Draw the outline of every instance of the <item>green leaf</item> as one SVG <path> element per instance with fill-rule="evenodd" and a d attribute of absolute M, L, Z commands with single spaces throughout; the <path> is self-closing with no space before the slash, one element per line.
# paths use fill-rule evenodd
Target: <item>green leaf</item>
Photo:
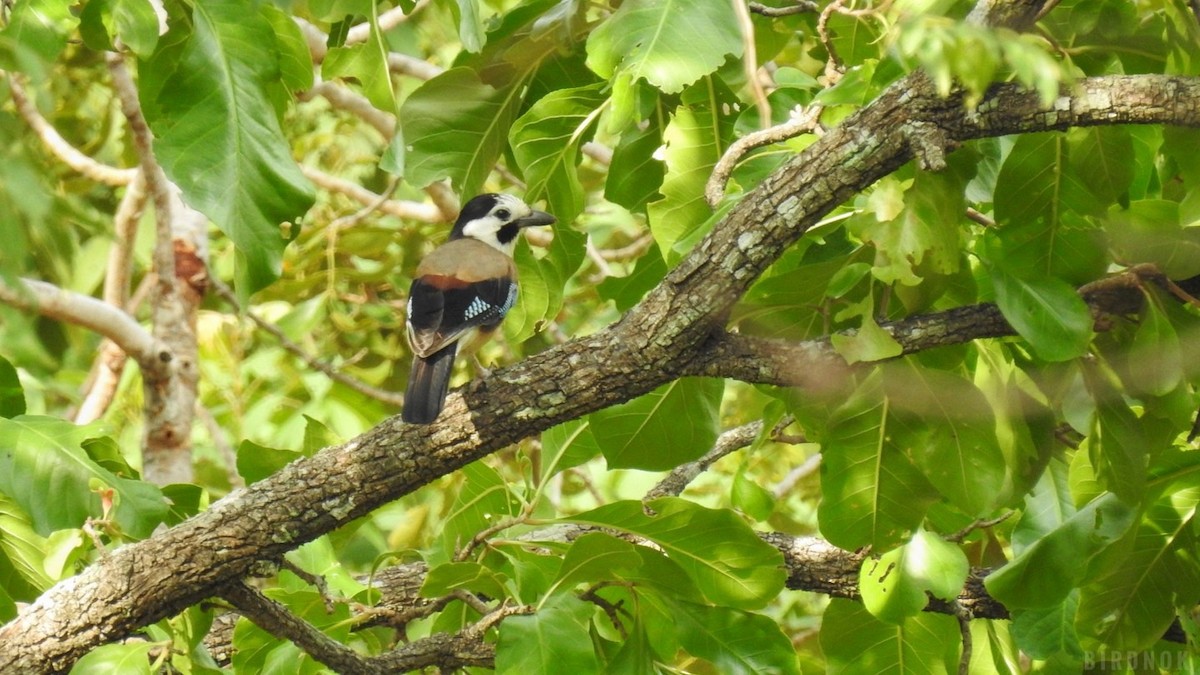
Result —
<path fill-rule="evenodd" d="M 551 428 L 542 434 L 541 476 L 539 482 L 543 483 L 552 476 L 572 467 L 583 464 L 600 454 L 600 449 L 591 431 L 590 422 L 586 419 L 577 419 Z"/>
<path fill-rule="evenodd" d="M 1195 531 L 1197 505 L 1200 501 L 1200 488 L 1175 490 L 1159 499 L 1147 512 L 1133 540 L 1132 548 L 1125 557 L 1083 588 L 1075 625 L 1082 638 L 1094 640 L 1114 651 L 1130 651 L 1147 649 L 1160 639 L 1176 617 L 1176 608 L 1188 611 L 1200 600 L 1200 562 L 1196 556 L 1197 542 Z"/>
<path fill-rule="evenodd" d="M 22 415 L 26 412 L 26 405 L 23 388 L 21 386 L 17 371 L 10 362 L 0 356 L 0 417 L 11 418 Z"/>
<path fill-rule="evenodd" d="M 733 507 L 745 513 L 756 520 L 763 521 L 770 517 L 775 507 L 775 500 L 771 493 L 752 479 L 746 476 L 746 466 L 744 463 L 735 474 L 732 482 L 730 502 Z"/>
<path fill-rule="evenodd" d="M 1096 434 L 1088 440 L 1089 455 L 1096 473 L 1106 488 L 1130 503 L 1137 503 L 1143 495 L 1147 471 L 1147 461 L 1151 448 L 1143 428 L 1145 424 L 1124 402 L 1118 390 L 1093 368 L 1085 367 L 1084 378 L 1089 390 L 1096 402 Z"/>
<path fill-rule="evenodd" d="M 89 458 L 81 446 L 89 438 L 100 435 L 95 426 L 78 426 L 55 418 L 34 416 L 20 416 L 12 419 L 0 419 L 0 491 L 12 498 L 31 519 L 36 531 L 44 536 L 55 530 L 82 526 L 88 517 L 101 518 L 103 514 L 100 497 L 94 490 L 100 486 L 115 490 L 112 517 L 125 533 L 135 538 L 147 537 L 167 514 L 167 504 L 158 488 L 139 480 L 118 477 Z"/>
<path fill-rule="evenodd" d="M 1093 320 L 1088 306 L 1070 285 L 1058 279 L 1022 275 L 1004 265 L 990 265 L 989 270 L 996 296 L 996 302 L 1005 318 L 1040 358 L 1050 361 L 1066 361 L 1082 355 L 1087 349 L 1093 336 Z"/>
<path fill-rule="evenodd" d="M 321 449 L 339 444 L 342 440 L 323 423 L 307 415 L 303 415 L 304 423 L 304 436 L 302 448 L 302 454 L 306 457 L 311 457 Z"/>
<path fill-rule="evenodd" d="M 45 569 L 47 541 L 35 531 L 30 517 L 19 508 L 14 501 L 0 494 L 0 548 L 19 576 L 30 585 L 34 591 L 40 592 L 49 588 L 55 580 L 49 576 Z M 18 585 L 10 581 L 5 581 L 4 588 L 12 595 Z M 35 597 L 16 597 L 29 602 Z"/>
<path fill-rule="evenodd" d="M 1077 226 L 1049 226 L 1037 220 L 1012 223 L 986 233 L 982 253 L 989 262 L 997 262 L 1011 270 L 1023 270 L 1026 275 L 1057 278 L 1077 286 L 1095 280 L 1104 274 L 1110 261 L 1103 231 L 1098 227 L 1088 224 Z"/>
<path fill-rule="evenodd" d="M 1061 603 L 1072 589 L 1084 580 L 1090 560 L 1126 533 L 1135 520 L 1136 512 L 1111 493 L 1106 493 L 1090 502 L 1060 525 L 1033 541 L 1021 554 L 986 578 L 985 585 L 992 595 L 1011 609 L 1048 608 Z"/>
<path fill-rule="evenodd" d="M 916 359 L 910 358 L 884 369 L 884 385 L 893 407 L 897 428 L 905 428 L 904 441 L 916 464 L 943 496 L 969 516 L 982 517 L 991 511 L 1005 483 L 1008 466 L 996 438 L 995 419 L 991 404 L 971 381 L 953 373 L 920 366 Z"/>
<path fill-rule="evenodd" d="M 840 321 L 856 315 L 861 317 L 861 326 L 852 334 L 836 333 L 830 336 L 831 346 L 850 364 L 877 361 L 896 357 L 903 353 L 903 347 L 886 331 L 881 328 L 874 317 L 874 296 L 868 293 L 862 300 L 847 307 L 836 316 Z"/>
<path fill-rule="evenodd" d="M 477 53 L 481 50 L 486 39 L 483 23 L 479 15 L 476 0 L 456 0 L 455 6 L 459 19 L 459 38 L 465 50 L 472 53 Z"/>
<path fill-rule="evenodd" d="M 605 199 L 622 206 L 631 211 L 641 210 L 656 195 L 664 179 L 666 168 L 662 161 L 654 158 L 658 148 L 663 145 L 663 129 L 657 116 L 652 116 L 646 125 L 630 127 L 621 134 L 620 140 L 614 148 L 604 191 Z"/>
<path fill-rule="evenodd" d="M 380 110 L 389 113 L 394 113 L 396 108 L 395 93 L 387 60 L 388 49 L 384 39 L 379 30 L 374 14 L 376 5 L 372 2 L 373 10 L 369 23 L 370 31 L 368 39 L 360 43 L 330 48 L 322 64 L 322 75 L 327 79 L 340 77 L 356 79 L 371 105 Z"/>
<path fill-rule="evenodd" d="M 618 573 L 641 566 L 642 560 L 632 544 L 600 532 L 592 532 L 583 535 L 574 541 L 564 556 L 558 577 L 550 589 L 550 595 L 557 590 L 569 593 L 579 583 L 592 583 L 622 578 Z"/>
<path fill-rule="evenodd" d="M 966 184 L 974 172 L 973 164 L 955 158 L 950 169 L 938 172 L 918 171 L 912 184 L 904 193 L 904 207 L 894 217 L 891 211 L 876 209 L 873 217 L 860 217 L 850 222 L 859 226 L 851 228 L 863 241 L 874 245 L 877 256 L 871 273 L 882 282 L 915 285 L 929 273 L 950 274 L 958 271 L 962 231 L 961 222 L 966 209 L 963 195 Z"/>
<path fill-rule="evenodd" d="M 698 458 L 711 448 L 719 433 L 719 409 L 724 388 L 724 380 L 707 378 L 680 378 L 627 403 L 610 407 L 588 416 L 593 435 L 610 468 L 634 468 L 651 471 L 665 470 Z"/>
<path fill-rule="evenodd" d="M 679 565 L 697 586 L 707 602 L 742 609 L 762 608 L 782 589 L 785 576 L 780 552 L 763 541 L 732 511 L 708 509 L 679 498 L 661 498 L 648 504 L 657 515 L 647 516 L 640 501 L 619 501 L 562 520 L 563 521 L 608 527 L 644 537 L 658 544 L 672 561 Z"/>
<path fill-rule="evenodd" d="M 1075 630 L 1074 623 L 1079 601 L 1079 590 L 1073 590 L 1061 603 L 1049 607 L 1014 611 L 1011 629 L 1012 636 L 1023 652 L 1036 659 L 1045 660 L 1057 654 L 1064 654 L 1072 658 L 1082 660 L 1084 653 Z"/>
<path fill-rule="evenodd" d="M 1055 132 L 1020 135 L 1001 168 L 995 187 L 994 200 L 997 222 L 1002 225 L 1027 223 L 1040 221 L 1045 227 L 1056 229 L 1061 226 L 1064 212 L 1087 213 L 1103 212 L 1103 204 L 1099 204 L 1068 162 L 1068 146 L 1066 136 Z"/>
<path fill-rule="evenodd" d="M 647 205 L 647 211 L 651 231 L 669 265 L 674 266 L 687 251 L 675 249 L 679 243 L 688 239 L 714 213 L 704 198 L 704 189 L 711 171 L 727 146 L 735 117 L 736 98 L 723 83 L 714 78 L 707 78 L 701 83 L 688 89 L 681 98 L 681 104 L 675 110 L 663 134 L 666 173 L 660 189 L 664 197 Z"/>
<path fill-rule="evenodd" d="M 1132 137 L 1128 129 L 1120 126 L 1094 126 L 1072 129 L 1067 136 L 1071 167 L 1094 196 L 1104 204 L 1116 203 L 1129 188 L 1133 180 L 1135 161 Z"/>
<path fill-rule="evenodd" d="M 923 520 L 929 507 L 938 498 L 933 488 L 900 447 L 891 442 L 891 402 L 882 393 L 879 377 L 871 377 L 829 418 L 827 431 L 820 439 L 823 447 L 821 469 L 822 497 L 818 513 L 821 532 L 834 545 L 850 550 L 869 545 L 878 551 L 885 551 L 908 539 Z"/>
<path fill-rule="evenodd" d="M 1185 370 L 1179 337 L 1156 296 L 1149 293 L 1143 310 L 1141 320 L 1135 332 L 1130 350 L 1127 380 L 1136 392 L 1146 392 L 1156 396 L 1164 396 L 1174 390 L 1183 380 Z"/>
<path fill-rule="evenodd" d="M 928 603 L 927 593 L 944 600 L 953 600 L 960 593 L 969 572 L 969 563 L 964 553 L 956 546 L 922 529 L 906 544 L 884 554 L 876 559 L 864 559 L 859 572 L 859 584 L 864 606 L 875 617 L 891 623 L 902 624 L 906 618 L 920 614 Z"/>
<path fill-rule="evenodd" d="M 1127 209 L 1110 211 L 1105 230 L 1109 236 L 1116 257 L 1124 264 L 1153 263 L 1170 279 L 1184 279 L 1200 274 L 1200 224 L 1183 224 L 1178 202 L 1163 200 L 1140 200 L 1131 203 Z"/>
<path fill-rule="evenodd" d="M 237 472 L 249 484 L 255 483 L 275 473 L 280 469 L 303 456 L 302 454 L 291 450 L 272 448 L 260 445 L 249 440 L 242 440 L 237 449 Z"/>
<path fill-rule="evenodd" d="M 504 575 L 496 572 L 478 563 L 470 562 L 450 562 L 432 567 L 426 576 L 420 592 L 423 597 L 434 598 L 448 594 L 454 590 L 460 589 L 483 594 L 493 599 L 502 599 L 509 596 L 506 586 L 507 580 Z"/>
<path fill-rule="evenodd" d="M 623 313 L 635 305 L 662 280 L 667 271 L 666 265 L 656 246 L 652 245 L 638 260 L 632 273 L 624 277 L 609 276 L 596 287 L 601 297 L 613 301 L 618 311 Z"/>
<path fill-rule="evenodd" d="M 312 56 L 299 26 L 290 15 L 271 4 L 262 4 L 261 9 L 265 18 L 269 21 L 275 34 L 279 57 L 279 66 L 281 79 L 288 91 L 302 91 L 312 88 L 314 79 Z"/>
<path fill-rule="evenodd" d="M 589 138 L 607 97 L 601 91 L 602 84 L 553 91 L 538 101 L 514 123 L 509 133 L 509 141 L 514 155 L 526 181 L 526 198 L 532 202 L 545 196 L 553 213 L 564 223 L 572 223 L 584 209 L 585 195 L 577 173 L 580 146 Z"/>
<path fill-rule="evenodd" d="M 406 181 L 415 187 L 424 187 L 439 179 L 450 178 L 457 191 L 465 196 L 477 194 L 505 147 L 510 127 L 517 116 L 521 102 L 522 80 L 498 89 L 482 82 L 476 72 L 469 68 L 460 67 L 451 69 L 427 81 L 410 94 L 400 110 L 401 125 L 410 144 L 406 153 Z"/>
<path fill-rule="evenodd" d="M 687 652 L 710 662 L 721 673 L 799 673 L 795 649 L 776 621 L 761 615 L 729 608 L 703 605 L 681 601 L 674 601 L 669 603 L 680 643 Z"/>
<path fill-rule="evenodd" d="M 717 70 L 725 61 L 726 55 L 741 56 L 743 46 L 738 20 L 730 4 L 721 0 L 631 0 L 621 4 L 620 8 L 589 35 L 587 46 L 589 67 L 603 78 L 610 79 L 621 70 L 633 81 L 644 79 L 665 92 L 676 93 Z"/>
<path fill-rule="evenodd" d="M 42 75 L 42 69 L 56 61 L 66 45 L 69 32 L 73 29 L 76 22 L 70 11 L 71 5 L 57 0 L 30 0 L 13 4 L 1 37 L 0 47 L 9 47 L 2 42 L 11 43 L 15 58 L 9 58 L 9 48 L 0 48 L 0 68 L 16 70 L 35 77 Z"/>
<path fill-rule="evenodd" d="M 509 489 L 506 481 L 493 469 L 479 460 L 462 469 L 464 479 L 452 508 L 445 519 L 438 546 L 430 556 L 430 563 L 437 564 L 449 561 L 460 548 L 467 545 L 477 533 L 507 517 L 513 516 L 520 512 L 520 503 Z"/>
<path fill-rule="evenodd" d="M 516 305 L 508 314 L 504 323 L 505 338 L 512 343 L 520 343 L 544 329 L 546 323 L 554 319 L 562 309 L 565 289 L 570 278 L 580 267 L 586 254 L 586 235 L 569 227 L 566 223 L 555 226 L 555 238 L 545 256 L 538 257 L 528 245 L 518 244 L 514 257 L 518 269 L 520 288 Z"/>
<path fill-rule="evenodd" d="M 247 295 L 272 283 L 280 275 L 283 250 L 287 242 L 280 224 L 297 221 L 315 201 L 314 190 L 295 163 L 266 90 L 279 79 L 279 65 L 273 26 L 260 14 L 248 11 L 239 0 L 213 0 L 195 5 L 193 13 L 194 31 L 178 49 L 160 50 L 140 68 L 142 104 L 156 139 L 155 152 L 168 176 L 182 189 L 186 203 L 207 215 L 236 244 L 236 269 L 239 291 Z"/>
<path fill-rule="evenodd" d="M 558 672 L 586 674 L 600 672 L 601 668 L 593 647 L 589 631 L 594 607 L 570 594 L 552 596 L 534 615 L 510 617 L 500 624 L 495 661 L 496 672 L 521 674 Z"/>
<path fill-rule="evenodd" d="M 820 632 L 821 647 L 827 661 L 827 673 L 854 675 L 865 673 L 945 673 L 957 671 L 960 632 L 954 617 L 924 612 L 909 618 L 899 625 L 887 623 L 875 618 L 859 603 L 834 597 L 824 612 Z"/>
<path fill-rule="evenodd" d="M 117 644 L 105 644 L 93 650 L 78 660 L 69 672 L 80 675 L 152 675 L 150 652 L 158 646 L 153 643 L 147 642 L 129 642 Z"/>

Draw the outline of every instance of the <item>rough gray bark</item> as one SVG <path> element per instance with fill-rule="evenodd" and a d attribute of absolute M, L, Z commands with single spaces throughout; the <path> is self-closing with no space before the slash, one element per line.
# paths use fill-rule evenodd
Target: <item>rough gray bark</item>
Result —
<path fill-rule="evenodd" d="M 0 631 L 0 672 L 63 671 L 90 648 L 119 638 L 221 591 L 246 576 L 256 561 L 278 559 L 282 554 L 474 460 L 559 423 L 635 397 L 688 372 L 712 344 L 732 305 L 774 260 L 834 207 L 912 158 L 917 145 L 927 159 L 966 139 L 1083 125 L 1145 123 L 1200 125 L 1200 79 L 1153 76 L 1089 78 L 1050 110 L 1040 109 L 1035 96 L 1011 85 L 997 87 L 977 110 L 965 111 L 957 98 L 941 99 L 929 93 L 922 77 L 905 78 L 767 179 L 740 202 L 669 276 L 615 326 L 543 352 L 450 396 L 440 424 L 417 428 L 389 418 L 358 438 L 294 463 L 252 487 L 234 492 L 197 517 L 142 542 L 123 547 L 50 590 Z M 752 373 L 771 375 L 771 366 L 746 371 Z"/>

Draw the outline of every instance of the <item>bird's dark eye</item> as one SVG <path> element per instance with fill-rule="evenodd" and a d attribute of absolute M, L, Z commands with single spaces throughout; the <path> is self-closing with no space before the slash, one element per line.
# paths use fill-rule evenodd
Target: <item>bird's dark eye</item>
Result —
<path fill-rule="evenodd" d="M 509 210 L 505 209 L 498 209 L 494 215 L 501 220 L 506 221 L 510 218 L 511 214 Z"/>

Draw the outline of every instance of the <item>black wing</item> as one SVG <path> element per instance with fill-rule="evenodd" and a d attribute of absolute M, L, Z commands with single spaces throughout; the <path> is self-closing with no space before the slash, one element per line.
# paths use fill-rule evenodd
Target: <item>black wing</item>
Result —
<path fill-rule="evenodd" d="M 517 286 L 511 279 L 502 277 L 464 284 L 455 280 L 445 281 L 445 276 L 415 279 L 410 292 L 408 310 L 408 334 L 410 345 L 418 355 L 429 356 L 474 327 L 496 327 L 515 303 Z"/>

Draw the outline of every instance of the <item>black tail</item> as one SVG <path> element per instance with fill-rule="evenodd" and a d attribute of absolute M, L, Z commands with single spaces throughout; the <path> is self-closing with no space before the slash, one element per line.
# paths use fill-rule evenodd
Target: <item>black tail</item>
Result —
<path fill-rule="evenodd" d="M 457 342 L 453 342 L 427 358 L 414 357 L 403 406 L 402 418 L 405 422 L 413 424 L 429 424 L 435 421 L 442 409 L 448 392 L 448 386 L 457 349 Z"/>

